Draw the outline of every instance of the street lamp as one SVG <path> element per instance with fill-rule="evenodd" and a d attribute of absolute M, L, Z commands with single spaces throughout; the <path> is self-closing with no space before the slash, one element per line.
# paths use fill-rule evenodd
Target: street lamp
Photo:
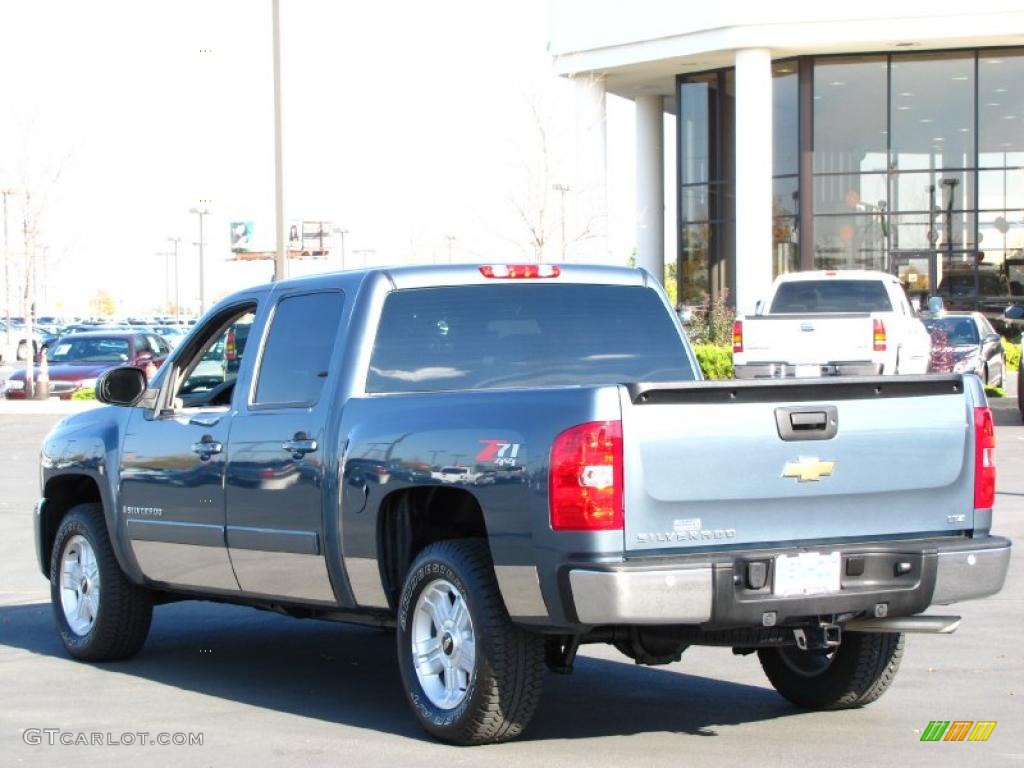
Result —
<path fill-rule="evenodd" d="M 8 236 L 8 223 L 7 202 L 8 196 L 16 194 L 15 190 L 11 189 L 0 189 L 0 193 L 3 199 L 3 233 L 4 237 L 3 248 L 4 270 L 5 300 L 6 324 L 6 346 L 9 347 L 11 343 L 11 308 L 10 281 L 10 258 Z"/>
<path fill-rule="evenodd" d="M 553 184 L 552 188 L 560 193 L 560 209 L 561 231 L 561 259 L 563 263 L 566 261 L 566 241 L 565 218 L 565 194 L 571 190 L 568 184 Z"/>
<path fill-rule="evenodd" d="M 367 257 L 372 254 L 376 253 L 376 249 L 360 249 L 352 251 L 354 254 L 362 257 L 362 265 L 364 269 L 367 265 Z"/>
<path fill-rule="evenodd" d="M 445 237 L 447 241 L 448 255 L 448 263 L 451 264 L 452 262 L 452 250 L 453 242 L 457 239 L 454 235 L 446 234 Z"/>
<path fill-rule="evenodd" d="M 345 258 L 346 254 L 345 249 L 345 237 L 349 232 L 349 230 L 340 228 L 334 228 L 332 231 L 340 236 L 341 252 L 341 268 L 343 272 L 345 269 Z"/>
<path fill-rule="evenodd" d="M 167 237 L 166 240 L 172 243 L 174 248 L 173 253 L 173 269 L 175 317 L 176 324 L 180 323 L 180 305 L 179 282 L 178 246 L 181 241 L 181 237 Z"/>
<path fill-rule="evenodd" d="M 198 243 L 199 269 L 199 300 L 200 308 L 199 312 L 200 316 L 205 313 L 205 287 L 204 264 L 204 239 L 203 218 L 210 213 L 209 209 L 203 208 L 191 208 L 189 212 L 198 216 L 199 224 L 199 239 Z"/>

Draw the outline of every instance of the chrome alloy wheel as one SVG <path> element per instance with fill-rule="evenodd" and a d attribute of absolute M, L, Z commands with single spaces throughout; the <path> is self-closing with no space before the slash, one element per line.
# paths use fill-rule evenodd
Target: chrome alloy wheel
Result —
<path fill-rule="evenodd" d="M 411 650 L 414 668 L 421 688 L 432 703 L 439 708 L 446 710 L 454 709 L 464 700 L 473 678 L 475 666 L 475 635 L 472 620 L 464 597 L 452 583 L 444 579 L 437 579 L 425 585 L 417 600 L 413 614 L 411 630 Z"/>
<path fill-rule="evenodd" d="M 94 550 L 86 538 L 81 535 L 74 535 L 66 542 L 61 556 L 60 591 L 61 605 L 68 625 L 73 632 L 81 637 L 87 635 L 93 627 L 99 610 L 100 590 L 100 580 L 98 564 Z"/>

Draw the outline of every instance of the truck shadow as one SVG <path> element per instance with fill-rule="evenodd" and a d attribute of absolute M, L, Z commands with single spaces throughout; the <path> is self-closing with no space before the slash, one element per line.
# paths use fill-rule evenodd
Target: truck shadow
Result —
<path fill-rule="evenodd" d="M 188 602 L 158 607 L 147 643 L 134 659 L 102 665 L 114 671 L 172 687 L 291 714 L 381 731 L 419 740 L 430 740 L 414 721 L 404 697 L 395 658 L 394 634 L 380 630 L 318 621 L 301 621 L 242 607 Z M 540 708 L 521 740 L 536 741 L 666 732 L 714 737 L 716 727 L 772 719 L 799 714 L 770 689 L 722 681 L 667 670 L 638 667 L 624 658 L 622 662 L 581 656 L 572 676 L 548 675 Z M 56 632 L 48 602 L 0 607 L 0 645 L 25 650 L 65 665 L 70 685 L 79 664 L 67 657 Z M 124 703 L 126 720 L 131 714 L 130 703 Z"/>

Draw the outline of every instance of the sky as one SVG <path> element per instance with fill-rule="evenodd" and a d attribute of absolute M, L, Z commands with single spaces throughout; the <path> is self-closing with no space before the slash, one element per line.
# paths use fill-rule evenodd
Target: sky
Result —
<path fill-rule="evenodd" d="M 39 268 L 38 312 L 82 313 L 100 289 L 113 295 L 119 313 L 141 312 L 165 303 L 172 295 L 168 237 L 178 237 L 181 304 L 195 304 L 198 291 L 198 221 L 189 208 L 210 208 L 205 227 L 207 301 L 271 277 L 272 263 L 230 261 L 229 222 L 252 220 L 254 246 L 274 249 L 271 0 L 182 0 L 171 2 L 0 0 L 0 188 L 29 189 L 43 209 L 38 218 L 39 242 L 46 247 L 45 267 Z M 453 261 L 519 261 L 533 254 L 517 210 L 538 174 L 536 112 L 552 140 L 552 180 L 571 175 L 574 84 L 552 74 L 544 0 L 344 3 L 321 0 L 281 0 L 286 219 L 328 220 L 349 232 L 345 239 L 346 267 L 447 260 L 450 243 Z M 607 111 L 608 158 L 607 244 L 610 260 L 626 263 L 635 243 L 633 103 L 609 95 Z M 8 227 L 15 260 L 21 258 L 21 194 L 10 198 Z M 341 267 L 340 240 L 335 237 L 328 261 L 291 263 L 292 275 Z M 559 197 L 549 195 L 547 258 L 558 258 Z M 569 241 L 585 228 L 578 205 L 568 202 Z"/>

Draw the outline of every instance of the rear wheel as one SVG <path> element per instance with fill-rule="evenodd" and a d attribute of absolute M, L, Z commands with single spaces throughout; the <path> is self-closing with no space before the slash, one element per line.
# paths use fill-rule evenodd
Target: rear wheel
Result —
<path fill-rule="evenodd" d="M 835 710 L 859 707 L 874 701 L 884 693 L 892 682 L 899 667 L 904 648 L 904 635 L 896 633 L 851 633 L 844 634 L 842 643 L 838 648 L 826 650 L 801 650 L 794 646 L 762 649 L 758 651 L 759 659 L 768 678 L 779 694 L 797 706 L 818 710 Z"/>
<path fill-rule="evenodd" d="M 81 504 L 71 509 L 62 521 L 55 538 L 50 565 L 51 599 L 58 629 L 65 648 L 72 657 L 88 661 L 103 661 L 129 658 L 140 649 L 147 637 L 152 615 L 152 599 L 149 591 L 130 582 L 120 569 L 111 547 L 101 504 Z"/>
<path fill-rule="evenodd" d="M 539 700 L 545 668 L 543 638 L 518 627 L 511 622 L 499 593 L 487 547 L 481 539 L 446 540 L 426 547 L 411 566 L 400 598 L 396 636 L 400 670 L 406 695 L 420 724 L 437 738 L 455 744 L 466 745 L 505 741 L 520 734 L 531 718 Z"/>

